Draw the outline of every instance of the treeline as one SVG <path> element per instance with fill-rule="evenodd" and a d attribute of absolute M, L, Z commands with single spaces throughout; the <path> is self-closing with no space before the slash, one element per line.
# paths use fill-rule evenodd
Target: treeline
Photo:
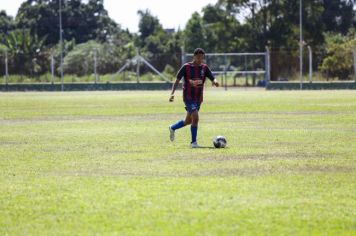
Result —
<path fill-rule="evenodd" d="M 164 29 L 158 18 L 152 15 L 149 10 L 138 10 L 139 24 L 139 33 L 133 33 L 114 22 L 109 16 L 102 0 L 67 0 L 63 2 L 62 15 L 64 50 L 64 73 L 82 75 L 91 74 L 94 53 L 98 55 L 98 73 L 103 74 L 113 73 L 129 59 L 136 55 L 137 50 L 159 70 L 173 73 L 180 67 L 182 48 L 187 52 L 192 52 L 195 47 L 203 47 L 209 52 L 257 52 L 266 51 L 266 46 L 271 50 L 272 68 L 280 68 L 277 73 L 272 73 L 272 79 L 276 79 L 284 70 L 298 71 L 297 67 L 291 67 L 289 58 L 298 58 L 299 40 L 299 1 L 241 0 L 220 0 L 214 5 L 203 6 L 200 13 L 196 12 L 192 15 L 184 29 L 179 29 L 175 31 Z M 10 71 L 35 78 L 50 71 L 51 57 L 59 63 L 60 57 L 59 34 L 59 0 L 27 0 L 22 3 L 15 18 L 7 15 L 4 11 L 0 11 L 0 73 L 5 74 L 3 65 L 5 50 L 8 55 Z M 356 16 L 353 0 L 303 0 L 303 23 L 304 45 L 313 48 L 313 68 L 322 72 L 325 76 L 343 79 L 350 79 L 352 74 L 352 51 L 356 46 Z M 59 67 L 57 62 L 55 73 L 59 73 Z"/>

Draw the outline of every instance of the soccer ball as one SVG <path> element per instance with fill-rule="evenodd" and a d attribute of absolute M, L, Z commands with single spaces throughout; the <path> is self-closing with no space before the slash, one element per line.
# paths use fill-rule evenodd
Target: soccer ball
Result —
<path fill-rule="evenodd" d="M 226 147 L 227 142 L 225 138 L 222 136 L 217 136 L 213 139 L 213 143 L 216 149 L 217 148 L 222 148 Z"/>

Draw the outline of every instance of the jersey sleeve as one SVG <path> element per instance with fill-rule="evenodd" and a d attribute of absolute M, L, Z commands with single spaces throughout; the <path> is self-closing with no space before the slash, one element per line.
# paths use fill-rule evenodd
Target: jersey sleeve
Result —
<path fill-rule="evenodd" d="M 177 74 L 176 79 L 181 80 L 181 78 L 185 76 L 186 73 L 185 66 L 184 64 L 180 69 Z"/>
<path fill-rule="evenodd" d="M 207 77 L 212 81 L 214 81 L 215 78 L 210 69 L 207 65 L 206 67 L 206 77 Z"/>

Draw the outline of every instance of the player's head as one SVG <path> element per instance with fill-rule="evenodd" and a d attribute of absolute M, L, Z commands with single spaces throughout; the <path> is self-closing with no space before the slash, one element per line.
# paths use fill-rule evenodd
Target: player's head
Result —
<path fill-rule="evenodd" d="M 196 55 L 200 54 L 205 55 L 205 53 L 204 49 L 200 48 L 196 48 L 194 51 L 194 55 Z"/>
<path fill-rule="evenodd" d="M 194 63 L 201 64 L 203 61 L 205 57 L 205 51 L 201 48 L 196 48 L 194 51 L 194 55 L 193 59 Z"/>

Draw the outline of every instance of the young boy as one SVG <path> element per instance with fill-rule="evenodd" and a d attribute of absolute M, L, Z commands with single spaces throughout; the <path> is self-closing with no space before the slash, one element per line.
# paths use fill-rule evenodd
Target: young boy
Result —
<path fill-rule="evenodd" d="M 198 48 L 194 50 L 193 62 L 185 63 L 179 71 L 177 75 L 175 83 L 173 84 L 171 93 L 169 101 L 172 102 L 174 101 L 174 93 L 182 77 L 183 77 L 183 100 L 185 104 L 185 108 L 187 112 L 185 120 L 181 120 L 174 124 L 169 126 L 170 136 L 170 140 L 174 141 L 175 130 L 179 129 L 187 125 L 191 124 L 191 148 L 198 148 L 199 146 L 197 143 L 197 134 L 199 118 L 199 113 L 200 106 L 203 101 L 203 94 L 204 84 L 207 76 L 211 80 L 213 85 L 217 87 L 219 86 L 219 84 L 213 75 L 211 71 L 207 65 L 203 63 L 205 55 L 204 49 Z"/>

